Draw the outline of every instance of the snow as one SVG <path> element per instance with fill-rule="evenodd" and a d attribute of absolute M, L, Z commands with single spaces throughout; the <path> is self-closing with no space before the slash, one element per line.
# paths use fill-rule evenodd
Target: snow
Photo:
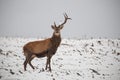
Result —
<path fill-rule="evenodd" d="M 86 40 L 72 39 L 63 39 L 61 44 L 58 49 L 56 53 L 52 58 L 51 64 L 52 70 L 52 72 L 51 72 L 44 70 L 46 62 L 46 57 L 42 58 L 37 58 L 33 59 L 32 63 L 35 67 L 35 70 L 33 70 L 28 64 L 27 67 L 27 71 L 24 71 L 23 67 L 23 63 L 25 59 L 25 57 L 22 52 L 22 48 L 27 42 L 36 40 L 40 40 L 42 39 L 28 38 L 16 38 L 4 37 L 0 37 L 0 80 L 120 80 L 120 40 L 116 39 L 90 39 Z"/>

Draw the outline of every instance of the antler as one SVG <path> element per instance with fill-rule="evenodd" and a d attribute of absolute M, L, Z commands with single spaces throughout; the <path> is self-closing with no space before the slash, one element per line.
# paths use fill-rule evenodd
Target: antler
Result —
<path fill-rule="evenodd" d="M 71 17 L 70 19 L 66 13 L 64 13 L 64 16 L 65 20 L 64 21 L 60 26 L 64 25 L 67 21 L 69 18 L 71 21 Z"/>
<path fill-rule="evenodd" d="M 54 26 L 57 27 L 55 22 L 54 21 Z"/>

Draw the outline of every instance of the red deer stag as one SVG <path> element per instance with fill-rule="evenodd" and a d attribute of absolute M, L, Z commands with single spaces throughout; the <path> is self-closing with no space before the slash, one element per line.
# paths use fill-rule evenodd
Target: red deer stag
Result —
<path fill-rule="evenodd" d="M 23 51 L 26 58 L 26 60 L 24 62 L 24 70 L 26 71 L 27 62 L 34 70 L 34 67 L 31 63 L 32 60 L 36 57 L 40 58 L 43 57 L 47 57 L 46 65 L 45 69 L 46 71 L 48 67 L 50 72 L 51 70 L 51 64 L 50 64 L 52 56 L 56 53 L 57 49 L 61 42 L 61 38 L 60 31 L 64 26 L 64 24 L 68 21 L 66 20 L 71 19 L 70 17 L 69 19 L 66 13 L 64 15 L 65 19 L 63 23 L 57 26 L 54 21 L 54 25 L 51 26 L 54 31 L 52 37 L 44 40 L 38 41 L 36 41 L 30 42 L 25 45 L 24 44 Z"/>

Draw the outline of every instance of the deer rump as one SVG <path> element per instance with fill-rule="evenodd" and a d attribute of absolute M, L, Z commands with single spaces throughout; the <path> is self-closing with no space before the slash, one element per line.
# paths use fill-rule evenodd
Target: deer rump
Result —
<path fill-rule="evenodd" d="M 24 54 L 26 57 L 29 53 L 30 54 L 34 55 L 39 58 L 40 57 L 44 57 L 48 55 L 48 53 L 53 53 L 54 54 L 55 53 L 57 49 L 56 50 L 53 46 L 52 48 L 51 40 L 49 39 L 45 39 L 47 40 L 38 41 L 30 42 L 24 46 L 23 51 L 24 49 Z"/>

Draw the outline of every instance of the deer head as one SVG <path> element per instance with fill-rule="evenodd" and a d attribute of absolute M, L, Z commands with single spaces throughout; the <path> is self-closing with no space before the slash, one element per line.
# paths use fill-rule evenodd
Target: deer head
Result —
<path fill-rule="evenodd" d="M 57 26 L 55 22 L 54 21 L 54 25 L 51 26 L 54 31 L 55 36 L 56 35 L 60 35 L 60 31 L 64 26 L 64 25 L 67 21 L 69 18 L 70 20 L 72 19 L 68 17 L 66 13 L 64 13 L 64 17 L 65 19 L 63 23 Z"/>

